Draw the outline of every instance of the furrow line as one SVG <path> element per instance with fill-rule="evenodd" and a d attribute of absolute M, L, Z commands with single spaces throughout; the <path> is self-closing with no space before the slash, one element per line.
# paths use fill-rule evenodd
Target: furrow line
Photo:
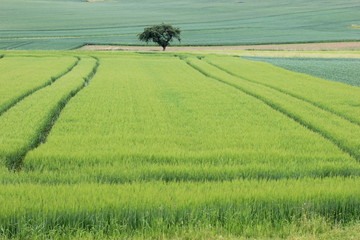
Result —
<path fill-rule="evenodd" d="M 93 57 L 96 61 L 96 62 L 92 70 L 84 79 L 84 84 L 78 88 L 70 92 L 69 93 L 62 101 L 60 101 L 51 115 L 48 119 L 49 119 L 40 130 L 38 136 L 34 142 L 21 156 L 19 160 L 19 165 L 14 167 L 16 168 L 14 169 L 20 170 L 24 159 L 27 153 L 32 150 L 38 147 L 42 144 L 45 143 L 48 136 L 61 113 L 64 108 L 71 99 L 85 87 L 87 86 L 96 73 L 100 63 L 99 59 L 95 57 Z"/>
<path fill-rule="evenodd" d="M 48 136 L 55 123 L 59 117 L 61 112 L 66 105 L 71 99 L 72 98 L 85 87 L 88 86 L 91 80 L 95 75 L 100 64 L 100 62 L 98 58 L 97 57 L 93 57 L 96 61 L 95 65 L 92 70 L 84 79 L 84 85 L 79 88 L 69 93 L 69 94 L 66 99 L 65 99 L 60 103 L 59 103 L 58 107 L 51 117 L 50 116 L 50 121 L 44 126 L 43 131 L 40 132 L 39 139 L 35 145 L 29 151 L 34 149 L 41 145 L 41 144 L 45 143 Z M 26 153 L 23 157 L 23 159 L 26 155 Z"/>
<path fill-rule="evenodd" d="M 292 97 L 310 104 L 320 109 L 331 113 L 353 124 L 360 126 L 360 122 L 343 115 L 341 113 L 334 111 L 334 110 L 322 105 L 310 100 L 295 94 L 273 86 L 242 76 L 234 73 L 216 64 L 215 64 L 208 60 L 204 61 L 220 70 L 225 72 L 232 76 L 240 78 L 249 82 L 264 86 L 282 93 L 288 95 Z"/>
<path fill-rule="evenodd" d="M 345 145 L 340 141 L 329 134 L 319 129 L 309 122 L 300 118 L 294 114 L 290 113 L 286 109 L 281 107 L 262 96 L 246 89 L 240 86 L 226 81 L 220 78 L 211 75 L 204 71 L 200 68 L 190 62 L 185 60 L 186 63 L 191 67 L 203 75 L 239 90 L 246 94 L 255 98 L 259 100 L 270 107 L 276 111 L 281 113 L 290 119 L 291 119 L 310 130 L 313 132 L 318 134 L 331 142 L 336 146 L 342 151 L 348 154 L 352 157 L 358 161 L 360 161 L 360 156 L 352 149 Z"/>
<path fill-rule="evenodd" d="M 19 97 L 11 103 L 6 107 L 1 110 L 0 111 L 0 116 L 6 112 L 11 108 L 13 107 L 18 103 L 27 97 L 44 88 L 51 85 L 52 84 L 60 78 L 62 77 L 73 70 L 78 64 L 81 58 L 76 56 L 77 61 L 69 67 L 62 73 L 54 77 L 51 77 L 49 81 L 44 84 L 34 88 L 25 93 Z"/>
<path fill-rule="evenodd" d="M 98 68 L 100 64 L 98 59 L 94 57 L 96 61 L 92 69 L 83 79 L 83 83 L 77 87 L 71 90 L 62 97 L 59 100 L 50 110 L 48 115 L 42 125 L 36 130 L 34 138 L 30 140 L 29 145 L 25 145 L 12 154 L 6 156 L 6 165 L 9 170 L 16 171 L 20 171 L 22 167 L 23 161 L 28 152 L 36 148 L 45 142 L 52 128 L 56 122 L 62 111 L 69 101 L 79 92 L 88 85 L 90 81 L 96 73 Z"/>

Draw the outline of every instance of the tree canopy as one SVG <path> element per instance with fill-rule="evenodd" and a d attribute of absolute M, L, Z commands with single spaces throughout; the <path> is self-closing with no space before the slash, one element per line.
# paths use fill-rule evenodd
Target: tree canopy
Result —
<path fill-rule="evenodd" d="M 164 52 L 166 48 L 171 43 L 175 37 L 178 41 L 181 41 L 180 35 L 181 31 L 179 27 L 174 27 L 171 25 L 162 23 L 162 24 L 151 26 L 153 27 L 144 28 L 144 31 L 138 35 L 139 40 L 147 43 L 150 41 L 154 41 L 152 42 L 159 44 L 163 49 Z"/>

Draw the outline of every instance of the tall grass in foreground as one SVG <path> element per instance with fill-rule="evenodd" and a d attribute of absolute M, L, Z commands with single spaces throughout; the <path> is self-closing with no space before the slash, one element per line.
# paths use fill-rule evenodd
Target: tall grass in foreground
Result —
<path fill-rule="evenodd" d="M 78 185 L 59 185 L 53 186 L 26 184 L 18 185 L 3 185 L 0 197 L 0 235 L 11 237 L 26 236 L 26 234 L 49 234 L 53 232 L 61 234 L 62 229 L 66 231 L 104 232 L 105 235 L 118 234 L 132 234 L 136 233 L 160 235 L 175 229 L 184 229 L 194 227 L 204 228 L 208 227 L 237 235 L 249 234 L 253 236 L 275 233 L 289 234 L 290 227 L 303 224 L 302 221 L 307 221 L 320 231 L 323 225 L 333 226 L 337 224 L 344 224 L 353 222 L 360 219 L 360 191 L 358 178 L 351 179 L 335 178 L 319 180 L 313 178 L 300 180 L 260 181 L 244 181 L 205 183 L 173 183 L 153 182 L 117 185 L 82 184 Z"/>

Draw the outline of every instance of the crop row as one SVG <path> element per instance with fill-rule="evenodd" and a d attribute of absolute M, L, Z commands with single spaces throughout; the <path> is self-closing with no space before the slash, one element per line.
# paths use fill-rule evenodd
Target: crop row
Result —
<path fill-rule="evenodd" d="M 152 158 L 141 157 L 135 158 L 127 158 L 125 162 L 119 158 L 104 157 L 102 161 L 94 162 L 90 157 L 88 162 L 85 155 L 81 158 L 77 157 L 70 161 L 68 159 L 61 161 L 54 157 L 55 163 L 51 163 L 50 156 L 45 163 L 39 162 L 44 159 L 41 158 L 29 163 L 28 159 L 25 159 L 24 168 L 16 174 L 11 173 L 5 168 L 0 168 L 0 184 L 29 183 L 56 184 L 104 183 L 109 183 L 118 184 L 132 182 L 143 182 L 157 180 L 166 182 L 189 181 L 199 182 L 210 181 L 220 181 L 240 179 L 290 179 L 288 178 L 300 179 L 307 177 L 321 178 L 339 176 L 347 177 L 360 176 L 360 166 L 352 161 L 340 159 L 327 162 L 311 159 L 309 163 L 305 162 L 305 159 L 300 161 L 292 158 L 274 163 L 269 160 L 266 163 L 260 162 L 261 158 L 245 164 L 235 158 L 239 163 L 211 163 L 209 159 L 200 159 L 204 163 L 197 163 L 185 162 L 184 159 L 179 159 L 171 164 L 162 162 L 160 157 L 153 156 Z M 193 159 L 195 161 L 199 159 Z"/>

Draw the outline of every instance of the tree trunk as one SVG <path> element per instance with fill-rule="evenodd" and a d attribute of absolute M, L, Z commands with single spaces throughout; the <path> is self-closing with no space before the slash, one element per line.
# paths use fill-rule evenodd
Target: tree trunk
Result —
<path fill-rule="evenodd" d="M 161 46 L 163 47 L 163 51 L 167 50 L 166 49 L 166 46 Z"/>

